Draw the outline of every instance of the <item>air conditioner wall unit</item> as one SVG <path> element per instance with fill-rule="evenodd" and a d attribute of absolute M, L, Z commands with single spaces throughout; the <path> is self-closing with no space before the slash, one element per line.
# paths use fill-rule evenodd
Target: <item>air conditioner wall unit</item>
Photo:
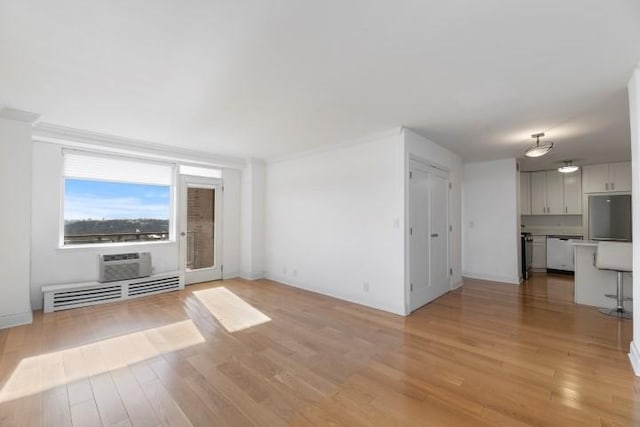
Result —
<path fill-rule="evenodd" d="M 99 277 L 98 281 L 102 283 L 132 279 L 150 276 L 152 272 L 151 255 L 149 252 L 139 252 L 135 253 L 109 254 L 103 254 L 99 255 Z"/>

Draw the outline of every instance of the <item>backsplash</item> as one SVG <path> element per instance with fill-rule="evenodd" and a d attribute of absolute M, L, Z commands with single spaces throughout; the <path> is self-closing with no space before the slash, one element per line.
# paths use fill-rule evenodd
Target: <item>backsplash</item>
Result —
<path fill-rule="evenodd" d="M 582 227 L 582 215 L 523 215 L 521 218 L 521 224 L 527 227 L 533 227 L 537 228 L 542 227 Z"/>

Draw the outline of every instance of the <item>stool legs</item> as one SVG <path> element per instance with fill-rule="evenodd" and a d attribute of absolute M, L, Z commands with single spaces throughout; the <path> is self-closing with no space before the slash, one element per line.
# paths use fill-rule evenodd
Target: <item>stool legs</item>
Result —
<path fill-rule="evenodd" d="M 624 300 L 625 300 L 624 296 L 623 285 L 623 272 L 619 271 L 617 273 L 617 291 L 616 295 L 617 305 L 616 309 L 600 308 L 599 311 L 604 314 L 615 317 L 628 319 L 632 319 L 632 313 L 624 310 Z"/>

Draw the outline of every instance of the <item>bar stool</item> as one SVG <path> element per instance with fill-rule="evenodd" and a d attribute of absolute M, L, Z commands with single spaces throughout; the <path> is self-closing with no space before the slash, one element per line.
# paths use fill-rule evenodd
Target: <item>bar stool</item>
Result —
<path fill-rule="evenodd" d="M 623 292 L 623 272 L 632 272 L 632 244 L 624 242 L 607 242 L 603 241 L 598 243 L 595 263 L 595 267 L 602 270 L 609 270 L 617 272 L 617 291 L 616 295 L 606 294 L 605 296 L 609 298 L 614 298 L 618 301 L 615 309 L 603 308 L 598 309 L 600 312 L 607 315 L 620 318 L 631 319 L 633 315 L 631 312 L 625 310 L 623 305 L 624 301 L 628 301 L 633 298 L 625 298 Z"/>

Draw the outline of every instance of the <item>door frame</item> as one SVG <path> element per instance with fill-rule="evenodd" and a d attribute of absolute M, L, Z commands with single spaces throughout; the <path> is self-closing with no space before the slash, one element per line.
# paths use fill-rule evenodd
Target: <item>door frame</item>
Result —
<path fill-rule="evenodd" d="M 183 272 L 185 279 L 185 285 L 208 281 L 219 280 L 223 279 L 222 253 L 223 247 L 223 218 L 224 188 L 222 179 L 190 175 L 179 175 L 179 215 L 178 228 L 179 250 L 179 270 Z M 187 225 L 188 221 L 187 208 L 187 189 L 190 188 L 202 188 L 215 189 L 214 228 L 214 267 L 205 268 L 191 271 L 188 271 L 186 267 L 188 245 L 187 242 Z"/>
<path fill-rule="evenodd" d="M 452 222 L 451 215 L 452 191 L 451 170 L 448 168 L 430 160 L 411 153 L 407 153 L 405 165 L 405 175 L 404 179 L 405 187 L 405 224 L 404 231 L 405 243 L 404 247 L 405 255 L 405 314 L 408 315 L 412 312 L 411 307 L 411 260 L 410 229 L 411 219 L 410 214 L 411 202 L 410 181 L 411 165 L 412 161 L 418 162 L 428 168 L 434 168 L 448 174 L 447 216 L 447 227 L 448 231 L 447 246 L 447 268 L 451 270 L 452 250 Z M 453 290 L 453 276 L 450 272 L 448 282 L 449 291 Z"/>

